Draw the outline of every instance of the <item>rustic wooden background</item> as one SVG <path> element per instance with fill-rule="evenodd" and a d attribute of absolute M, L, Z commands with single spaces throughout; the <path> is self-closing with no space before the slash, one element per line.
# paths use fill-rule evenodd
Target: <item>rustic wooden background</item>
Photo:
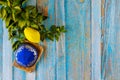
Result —
<path fill-rule="evenodd" d="M 65 25 L 65 26 L 68 31 L 66 34 L 62 34 L 62 35 L 59 41 L 54 41 L 52 42 L 48 40 L 43 43 L 41 43 L 46 49 L 46 50 L 43 55 L 37 66 L 36 71 L 32 73 L 26 73 L 12 66 L 12 63 L 14 59 L 14 55 L 12 52 L 11 45 L 9 41 L 8 42 L 7 32 L 4 22 L 0 21 L 0 26 L 1 24 L 0 31 L 0 80 L 120 80 L 120 26 L 120 0 L 28 0 L 27 4 L 36 5 L 39 9 L 39 11 L 43 11 L 42 8 L 48 9 L 48 14 L 49 18 L 45 23 L 48 27 L 53 24 L 60 25 Z"/>

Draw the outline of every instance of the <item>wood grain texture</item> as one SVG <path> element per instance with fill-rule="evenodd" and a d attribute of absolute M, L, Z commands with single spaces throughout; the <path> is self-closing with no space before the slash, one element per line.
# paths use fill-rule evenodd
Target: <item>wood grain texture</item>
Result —
<path fill-rule="evenodd" d="M 35 71 L 32 73 L 26 73 L 14 67 L 12 67 L 12 62 L 14 58 L 14 54 L 12 52 L 10 41 L 8 41 L 8 34 L 6 29 L 5 28 L 5 23 L 0 20 L 0 74 L 0 80 L 120 80 L 120 45 L 119 47 L 120 41 L 120 37 L 119 39 L 120 33 L 120 0 L 29 0 L 27 4 L 25 5 L 36 5 L 38 8 L 39 12 L 45 12 L 46 15 L 47 13 L 45 10 L 49 9 L 48 10 L 48 19 L 43 23 L 49 28 L 49 27 L 54 24 L 59 25 L 65 25 L 65 28 L 69 31 L 65 34 L 62 34 L 58 42 L 56 41 L 52 41 L 54 42 L 47 40 L 46 41 L 39 43 L 45 48 L 44 53 L 37 66 Z"/>
<path fill-rule="evenodd" d="M 92 37 L 91 40 L 91 56 L 92 68 L 91 79 L 94 80 L 101 80 L 101 0 L 92 0 L 92 4 L 90 5 L 92 5 L 91 12 L 91 34 L 92 32 L 91 37 Z"/>
<path fill-rule="evenodd" d="M 26 79 L 24 80 L 35 80 L 36 78 L 36 73 L 34 72 L 32 73 L 26 73 Z M 36 4 L 36 0 L 29 0 L 26 5 L 32 5 L 36 6 L 37 2 Z"/>
<path fill-rule="evenodd" d="M 81 3 L 80 0 L 65 0 L 65 21 L 66 27 L 68 31 L 65 35 L 65 40 L 66 40 L 65 44 L 66 52 L 66 79 L 69 80 L 90 80 L 91 76 L 90 78 L 91 65 L 90 67 L 91 62 L 90 57 L 90 43 L 91 45 L 90 38 L 90 31 L 91 33 L 90 28 L 90 0 L 83 0 L 85 1 Z"/>
<path fill-rule="evenodd" d="M 3 23 L 3 53 L 2 58 L 3 56 L 2 60 L 3 58 L 3 63 L 2 67 L 3 71 L 2 72 L 2 76 L 3 78 L 1 79 L 6 80 L 13 80 L 12 75 L 13 75 L 12 72 L 13 68 L 12 67 L 12 51 L 10 41 L 8 41 L 8 33 L 5 26 L 5 23 Z"/>
<path fill-rule="evenodd" d="M 66 54 L 65 49 L 66 51 L 65 42 L 65 34 L 62 34 L 58 42 L 56 42 L 56 64 L 57 62 L 56 67 L 56 80 L 61 80 L 62 77 L 62 80 L 66 80 Z M 61 26 L 64 25 L 65 27 L 65 0 L 56 0 L 55 3 L 55 23 L 57 26 Z"/>
<path fill-rule="evenodd" d="M 46 48 L 46 49 L 42 57 L 40 62 L 39 63 L 37 67 L 37 77 L 38 75 L 37 80 L 56 80 L 56 63 L 57 65 L 56 60 L 56 41 L 50 41 L 48 40 L 43 43 L 43 44 Z M 48 5 L 46 3 L 46 0 L 45 1 L 43 0 L 42 0 L 38 2 L 42 2 L 37 5 L 40 6 L 38 5 L 42 6 L 43 9 L 44 7 L 46 6 L 42 4 L 46 4 L 47 8 L 48 6 L 48 13 L 49 19 L 48 17 L 47 21 L 44 22 L 48 28 L 53 24 L 55 24 L 55 0 L 49 0 L 47 1 Z"/>
<path fill-rule="evenodd" d="M 2 73 L 2 65 L 3 63 L 2 60 L 3 62 L 2 57 L 3 53 L 2 55 L 3 51 L 3 23 L 1 19 L 0 22 L 0 80 L 2 80 L 2 76 L 3 78 Z"/>
<path fill-rule="evenodd" d="M 104 5 L 103 11 L 102 12 L 104 13 L 102 21 L 102 45 L 103 43 L 102 53 L 101 58 L 102 56 L 102 79 L 105 80 L 120 80 L 120 45 L 119 47 L 120 41 L 120 37 L 119 39 L 120 33 L 120 0 L 105 0 L 103 4 L 101 5 Z"/>

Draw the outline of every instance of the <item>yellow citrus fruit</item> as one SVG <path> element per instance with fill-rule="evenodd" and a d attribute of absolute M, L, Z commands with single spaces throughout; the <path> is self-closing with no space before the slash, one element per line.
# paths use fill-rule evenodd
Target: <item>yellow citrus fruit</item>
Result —
<path fill-rule="evenodd" d="M 32 28 L 27 27 L 27 28 L 24 29 L 24 34 L 27 40 L 28 40 L 35 43 L 39 43 L 40 41 L 40 33 L 36 30 Z"/>

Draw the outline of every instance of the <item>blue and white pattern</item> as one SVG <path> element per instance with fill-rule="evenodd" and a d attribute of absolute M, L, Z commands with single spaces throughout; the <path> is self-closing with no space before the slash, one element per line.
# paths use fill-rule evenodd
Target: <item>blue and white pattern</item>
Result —
<path fill-rule="evenodd" d="M 29 44 L 28 45 L 27 43 L 22 45 L 16 50 L 15 55 L 15 59 L 18 64 L 24 67 L 29 67 L 33 65 L 34 65 L 38 58 L 38 56 L 37 49 L 33 46 Z"/>

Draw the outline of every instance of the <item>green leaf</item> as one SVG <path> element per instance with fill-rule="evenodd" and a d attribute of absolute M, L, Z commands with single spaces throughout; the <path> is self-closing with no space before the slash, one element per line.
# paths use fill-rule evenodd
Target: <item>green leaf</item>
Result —
<path fill-rule="evenodd" d="M 58 42 L 59 39 L 59 35 L 55 35 L 55 38 Z"/>
<path fill-rule="evenodd" d="M 14 51 L 19 47 L 20 43 L 20 41 L 17 41 L 13 43 L 12 46 L 13 51 Z"/>
<path fill-rule="evenodd" d="M 6 1 L 0 1 L 0 5 L 5 6 L 6 6 Z"/>
<path fill-rule="evenodd" d="M 12 11 L 12 17 L 15 22 L 15 13 L 13 9 Z"/>
<path fill-rule="evenodd" d="M 23 0 L 22 2 L 22 6 L 23 5 L 29 0 Z"/>
<path fill-rule="evenodd" d="M 43 16 L 42 15 L 38 15 L 37 18 L 38 22 L 40 22 L 40 24 L 43 20 Z"/>
<path fill-rule="evenodd" d="M 21 11 L 21 10 L 20 6 L 15 6 L 14 9 Z"/>
<path fill-rule="evenodd" d="M 10 2 L 11 1 L 7 0 L 7 4 L 10 8 Z"/>
<path fill-rule="evenodd" d="M 15 6 L 20 6 L 20 0 L 14 0 L 13 2 L 12 0 L 12 4 L 13 8 Z"/>
<path fill-rule="evenodd" d="M 12 23 L 8 26 L 5 27 L 8 28 L 9 33 L 11 30 L 11 28 L 12 30 L 14 26 L 12 25 L 15 23 Z"/>
<path fill-rule="evenodd" d="M 25 18 L 26 20 L 26 13 L 24 12 L 23 11 L 20 15 L 24 20 Z M 19 16 L 19 15 L 18 15 L 18 16 Z"/>
<path fill-rule="evenodd" d="M 7 14 L 6 10 L 3 6 L 1 9 L 2 18 L 4 19 Z"/>
<path fill-rule="evenodd" d="M 35 8 L 33 5 L 27 5 L 25 9 L 27 11 L 29 11 Z"/>
<path fill-rule="evenodd" d="M 49 34 L 47 34 L 48 39 L 52 40 L 53 42 L 54 40 L 54 36 Z"/>
<path fill-rule="evenodd" d="M 20 35 L 20 39 L 25 40 L 25 37 L 24 33 L 21 33 Z"/>
<path fill-rule="evenodd" d="M 2 10 L 0 8 L 0 18 L 2 18 Z"/>
<path fill-rule="evenodd" d="M 9 26 L 11 18 L 11 16 L 8 16 L 5 21 L 6 25 L 6 27 Z"/>
<path fill-rule="evenodd" d="M 25 16 L 26 19 L 29 19 L 29 13 L 30 12 L 26 11 Z"/>
<path fill-rule="evenodd" d="M 44 26 L 45 25 L 39 25 L 41 26 L 38 26 L 41 32 L 42 30 L 43 32 Z"/>
<path fill-rule="evenodd" d="M 61 26 L 60 29 L 61 32 L 66 32 L 66 30 L 64 26 Z"/>
<path fill-rule="evenodd" d="M 9 7 L 5 7 L 5 8 L 7 12 L 7 14 L 11 14 L 11 8 Z"/>
<path fill-rule="evenodd" d="M 37 9 L 35 8 L 33 8 L 30 13 L 31 13 L 30 16 L 34 18 L 38 17 L 37 16 Z"/>
<path fill-rule="evenodd" d="M 26 25 L 26 21 L 21 19 L 19 19 L 18 24 L 18 25 L 21 29 Z"/>
<path fill-rule="evenodd" d="M 31 24 L 31 27 L 37 29 L 38 29 L 38 25 L 34 24 Z"/>
<path fill-rule="evenodd" d="M 30 21 L 28 20 L 26 22 L 28 27 L 29 25 L 30 27 Z"/>

